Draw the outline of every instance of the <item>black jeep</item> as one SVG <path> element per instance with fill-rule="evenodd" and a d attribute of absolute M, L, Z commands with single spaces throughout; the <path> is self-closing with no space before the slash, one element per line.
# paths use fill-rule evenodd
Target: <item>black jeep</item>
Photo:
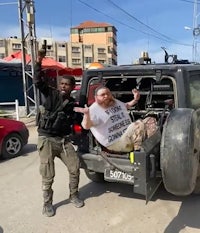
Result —
<path fill-rule="evenodd" d="M 160 129 L 151 137 L 144 141 L 141 151 L 132 151 L 129 153 L 112 153 L 106 150 L 95 140 L 90 131 L 85 130 L 79 131 L 78 139 L 76 142 L 82 166 L 88 177 L 93 181 L 97 182 L 101 181 L 120 182 L 131 184 L 134 192 L 145 196 L 147 201 L 151 198 L 161 183 L 162 181 L 167 191 L 175 195 L 188 195 L 198 189 L 199 182 L 198 175 L 200 144 L 200 65 L 196 64 L 185 64 L 188 62 L 176 62 L 172 64 L 142 64 L 123 66 L 106 67 L 101 69 L 86 70 L 83 77 L 79 100 L 81 106 L 90 105 L 94 102 L 94 91 L 98 86 L 103 84 L 108 87 L 116 98 L 124 102 L 132 100 L 133 96 L 131 90 L 136 87 L 140 92 L 141 97 L 137 105 L 130 109 L 130 115 L 133 121 L 143 117 L 152 116 L 156 118 Z"/>

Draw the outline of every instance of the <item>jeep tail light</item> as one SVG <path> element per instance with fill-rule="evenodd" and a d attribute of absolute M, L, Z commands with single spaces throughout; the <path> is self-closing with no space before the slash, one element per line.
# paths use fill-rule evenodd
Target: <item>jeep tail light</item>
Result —
<path fill-rule="evenodd" d="M 74 133 L 78 134 L 82 132 L 82 128 L 81 125 L 77 124 L 75 124 L 74 123 L 73 128 Z"/>

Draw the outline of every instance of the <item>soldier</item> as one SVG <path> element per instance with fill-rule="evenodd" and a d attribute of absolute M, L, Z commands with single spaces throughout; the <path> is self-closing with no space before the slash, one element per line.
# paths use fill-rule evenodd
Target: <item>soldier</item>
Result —
<path fill-rule="evenodd" d="M 82 108 L 78 107 L 74 107 L 74 111 L 79 112 L 84 114 L 83 118 L 82 125 L 84 129 L 90 129 L 92 133 L 98 142 L 109 150 L 114 151 L 129 152 L 133 150 L 140 150 L 142 142 L 148 137 L 152 135 L 157 129 L 156 122 L 154 118 L 147 118 L 143 121 L 144 120 L 138 120 L 132 123 L 127 109 L 133 106 L 138 102 L 140 98 L 140 94 L 138 90 L 134 89 L 133 88 L 132 92 L 135 98 L 129 102 L 124 103 L 114 98 L 112 94 L 108 88 L 104 86 L 100 86 L 95 91 L 95 102 L 89 107 Z"/>
<path fill-rule="evenodd" d="M 85 204 L 79 197 L 78 188 L 80 171 L 79 164 L 79 159 L 69 139 L 69 136 L 71 132 L 71 126 L 75 118 L 75 112 L 73 111 L 74 105 L 74 99 L 70 95 L 75 85 L 75 78 L 72 76 L 64 76 L 61 80 L 59 86 L 59 91 L 49 86 L 43 79 L 43 73 L 41 67 L 42 60 L 45 56 L 44 52 L 40 50 L 35 66 L 35 70 L 34 83 L 43 95 L 45 99 L 43 106 L 43 113 L 42 113 L 38 123 L 38 148 L 40 159 L 40 173 L 42 177 L 42 186 L 44 202 L 42 213 L 46 216 L 50 217 L 54 215 L 55 211 L 52 204 L 53 200 L 53 193 L 52 186 L 55 174 L 54 159 L 57 155 L 68 168 L 69 174 L 69 186 L 70 194 L 69 198 L 71 203 L 72 203 L 77 207 L 81 207 Z"/>

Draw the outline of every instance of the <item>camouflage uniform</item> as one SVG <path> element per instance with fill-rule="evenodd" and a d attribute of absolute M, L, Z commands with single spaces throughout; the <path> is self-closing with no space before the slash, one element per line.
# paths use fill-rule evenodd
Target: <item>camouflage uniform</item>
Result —
<path fill-rule="evenodd" d="M 42 177 L 42 187 L 44 200 L 44 204 L 51 203 L 52 205 L 52 199 L 53 193 L 52 186 L 55 174 L 54 162 L 54 158 L 57 157 L 61 159 L 68 169 L 69 173 L 69 182 L 70 196 L 76 195 L 78 192 L 79 177 L 80 173 L 79 168 L 79 159 L 76 152 L 75 151 L 73 145 L 69 142 L 65 142 L 65 139 L 58 137 L 53 137 L 39 136 L 38 139 L 38 148 L 40 159 L 40 173 Z"/>
<path fill-rule="evenodd" d="M 74 149 L 73 145 L 67 140 L 72 132 L 72 126 L 78 119 L 76 115 L 73 110 L 75 103 L 74 99 L 69 96 L 65 98 L 62 96 L 60 91 L 56 89 L 49 86 L 44 80 L 43 73 L 41 67 L 41 62 L 37 62 L 35 66 L 35 73 L 33 81 L 35 85 L 43 95 L 44 99 L 43 105 L 40 109 L 38 120 L 38 148 L 40 159 L 40 173 L 42 177 L 42 186 L 44 201 L 43 214 L 49 217 L 53 216 L 55 213 L 52 203 L 53 195 L 52 185 L 54 180 L 55 173 L 54 162 L 55 157 L 59 157 L 69 170 L 69 176 L 70 202 L 74 204 L 77 207 L 82 207 L 84 203 L 78 196 L 78 188 L 80 171 L 79 170 L 79 159 L 77 154 Z M 74 77 L 68 77 L 69 83 L 73 81 L 75 85 L 75 81 Z"/>
<path fill-rule="evenodd" d="M 107 147 L 107 149 L 115 151 L 121 151 L 128 152 L 133 150 L 137 150 L 141 149 L 142 142 L 147 138 L 148 138 L 154 134 L 157 130 L 158 128 L 157 123 L 155 118 L 151 117 L 146 117 L 146 118 L 142 120 L 140 119 L 130 124 L 125 132 L 117 142 Z"/>

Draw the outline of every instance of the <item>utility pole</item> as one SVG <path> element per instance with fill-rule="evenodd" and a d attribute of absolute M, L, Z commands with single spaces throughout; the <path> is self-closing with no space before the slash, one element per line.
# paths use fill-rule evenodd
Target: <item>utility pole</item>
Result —
<path fill-rule="evenodd" d="M 22 55 L 22 63 L 23 85 L 24 96 L 26 115 L 28 116 L 33 115 L 31 114 L 36 115 L 38 110 L 38 95 L 36 89 L 34 84 L 33 86 L 34 67 L 34 63 L 36 59 L 37 43 L 36 39 L 35 24 L 35 12 L 34 1 L 32 0 L 18 0 L 18 10 L 19 18 L 21 33 Z M 31 61 L 27 63 L 26 58 L 26 54 L 30 55 L 31 59 Z"/>
<path fill-rule="evenodd" d="M 198 38 L 200 35 L 200 25 L 198 23 L 198 18 L 200 14 L 199 12 L 198 14 L 198 1 L 196 0 L 194 0 L 194 6 L 193 21 L 193 61 L 196 62 L 197 62 L 197 58 L 198 46 Z"/>

